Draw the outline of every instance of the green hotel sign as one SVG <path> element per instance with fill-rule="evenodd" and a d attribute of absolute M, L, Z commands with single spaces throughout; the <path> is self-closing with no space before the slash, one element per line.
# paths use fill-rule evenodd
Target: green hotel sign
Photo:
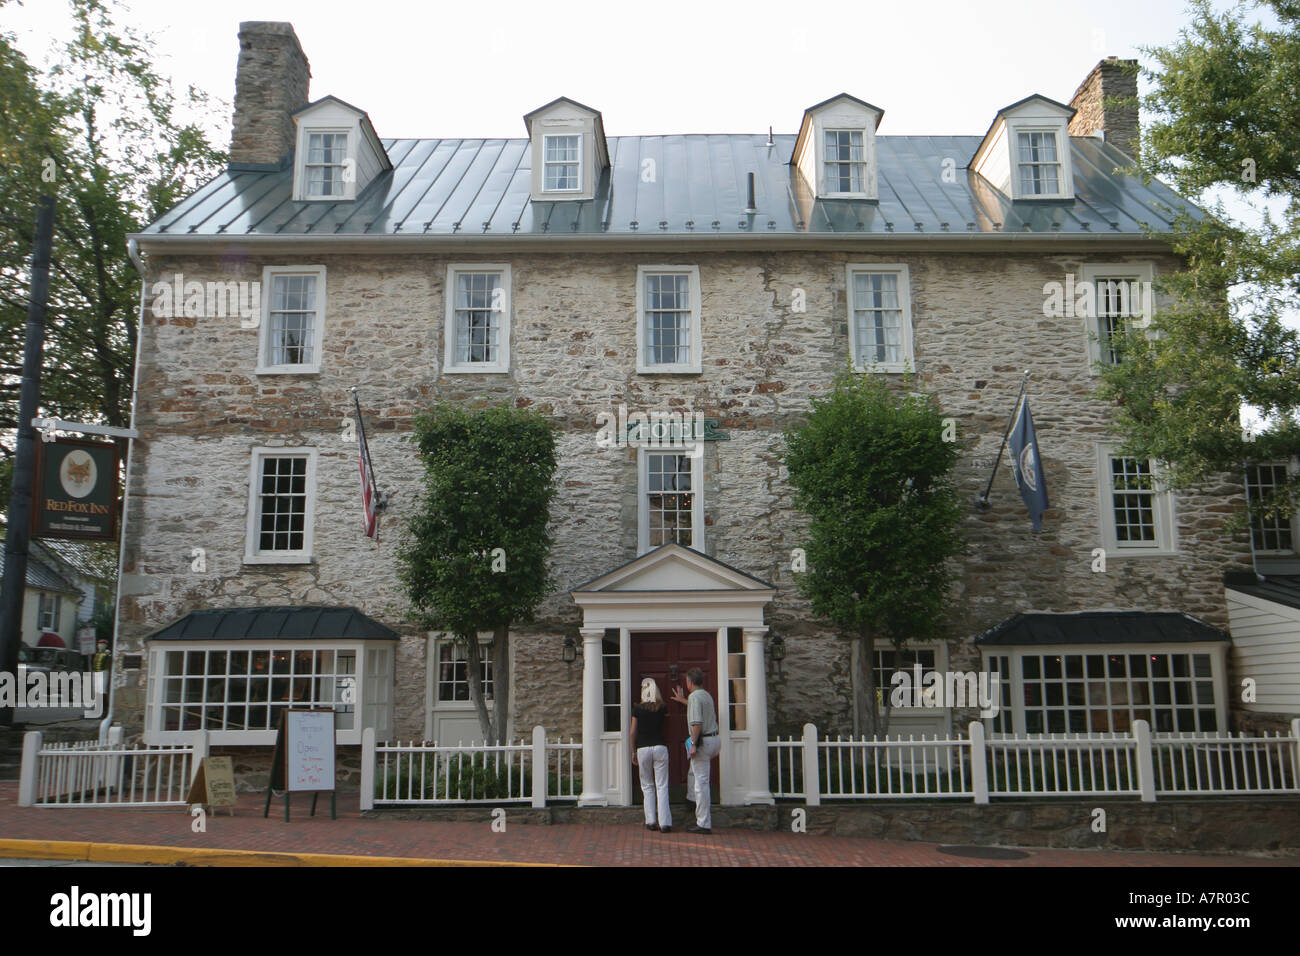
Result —
<path fill-rule="evenodd" d="M 39 442 L 34 492 L 31 535 L 37 538 L 60 538 L 86 540 L 116 540 L 119 491 L 119 457 L 117 446 L 112 443 L 61 439 L 51 442 Z"/>

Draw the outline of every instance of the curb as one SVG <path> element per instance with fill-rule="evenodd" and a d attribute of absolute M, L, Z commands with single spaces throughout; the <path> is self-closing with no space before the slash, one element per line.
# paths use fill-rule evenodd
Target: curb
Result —
<path fill-rule="evenodd" d="M 290 853 L 214 848 L 186 848 L 152 845 L 9 839 L 0 839 L 0 857 L 138 864 L 208 866 L 346 867 L 550 867 L 564 864 L 536 863 L 314 853 Z"/>

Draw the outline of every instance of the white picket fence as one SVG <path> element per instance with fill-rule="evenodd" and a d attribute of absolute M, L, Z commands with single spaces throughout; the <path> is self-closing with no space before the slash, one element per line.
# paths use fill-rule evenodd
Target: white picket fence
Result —
<path fill-rule="evenodd" d="M 1292 722 L 1290 734 L 1152 734 L 1146 721 L 1136 720 L 1133 734 L 1096 733 L 1090 734 L 988 735 L 979 721 L 969 725 L 968 736 L 819 739 L 817 727 L 807 723 L 802 736 L 769 741 L 769 773 L 773 796 L 819 805 L 823 799 L 871 799 L 966 798 L 983 805 L 994 798 L 1041 796 L 1135 796 L 1146 802 L 1156 801 L 1156 795 L 1201 795 L 1300 794 L 1300 719 Z"/>
<path fill-rule="evenodd" d="M 165 746 L 123 746 L 121 727 L 113 727 L 105 741 L 43 742 L 41 732 L 28 732 L 24 737 L 18 803 L 22 806 L 87 807 L 137 806 L 185 806 L 187 793 L 200 762 L 207 753 L 206 734 L 195 731 L 192 744 Z"/>
<path fill-rule="evenodd" d="M 522 739 L 516 744 L 482 745 L 449 745 L 425 742 L 377 743 L 373 729 L 367 728 L 362 735 L 361 810 L 377 807 L 521 803 L 543 808 L 550 801 L 576 800 L 581 790 L 577 769 L 582 743 L 547 740 L 544 727 L 535 726 L 530 744 Z"/>

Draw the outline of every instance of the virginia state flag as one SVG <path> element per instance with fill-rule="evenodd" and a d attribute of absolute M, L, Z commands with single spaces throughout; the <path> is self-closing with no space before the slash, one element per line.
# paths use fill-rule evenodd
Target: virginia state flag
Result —
<path fill-rule="evenodd" d="M 1034 532 L 1041 532 L 1041 515 L 1049 506 L 1040 455 L 1027 397 L 1023 401 L 1009 439 L 1013 471 L 1021 496 L 1028 509 Z"/>

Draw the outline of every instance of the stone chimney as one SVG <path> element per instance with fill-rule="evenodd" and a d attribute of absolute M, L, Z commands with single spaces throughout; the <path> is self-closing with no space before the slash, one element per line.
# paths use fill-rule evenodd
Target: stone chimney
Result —
<path fill-rule="evenodd" d="M 1105 140 L 1135 158 L 1138 145 L 1137 60 L 1121 60 L 1113 56 L 1100 60 L 1074 94 L 1069 105 L 1077 111 L 1069 124 L 1068 131 L 1071 136 L 1089 136 L 1100 130 L 1104 135 Z M 1124 104 L 1117 104 L 1111 101 L 1124 98 Z"/>
<path fill-rule="evenodd" d="M 230 166 L 269 166 L 278 168 L 283 158 L 293 150 L 295 126 L 289 114 L 307 104 L 310 78 L 309 65 L 291 23 L 250 21 L 240 23 L 239 36 L 240 50 L 237 69 L 232 136 L 229 158 Z"/>

